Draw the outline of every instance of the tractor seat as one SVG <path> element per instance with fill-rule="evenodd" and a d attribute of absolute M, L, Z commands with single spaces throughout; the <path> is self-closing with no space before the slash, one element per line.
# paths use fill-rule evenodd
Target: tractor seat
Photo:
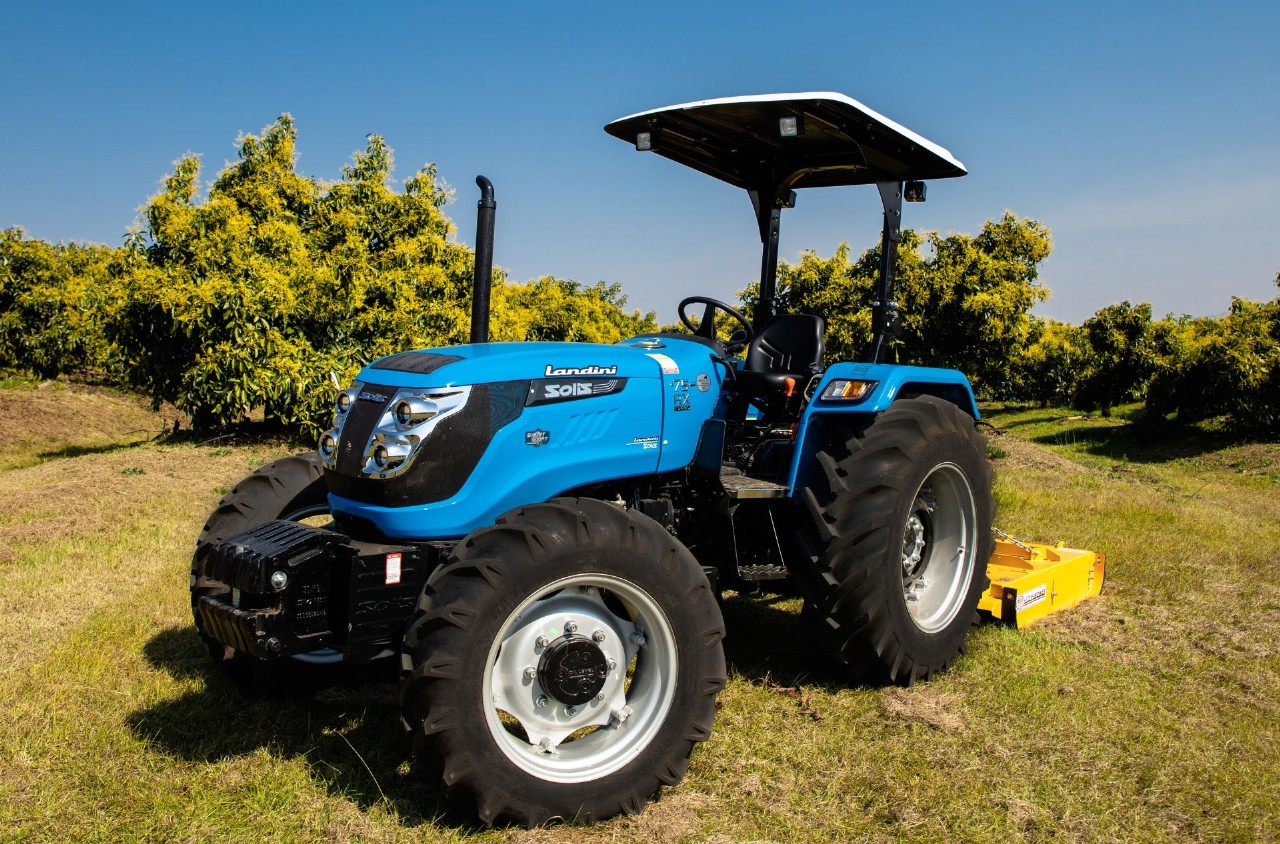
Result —
<path fill-rule="evenodd" d="M 818 316 L 803 314 L 780 314 L 771 319 L 747 347 L 744 367 L 736 373 L 736 387 L 739 398 L 734 404 L 736 410 L 745 414 L 747 400 L 762 400 L 767 407 L 778 408 L 786 403 L 787 379 L 793 379 L 795 392 L 803 390 L 815 373 L 821 371 L 824 348 L 825 321 Z"/>
<path fill-rule="evenodd" d="M 818 316 L 803 314 L 780 314 L 771 319 L 747 347 L 744 368 L 740 374 L 751 373 L 749 380 L 777 389 L 785 389 L 787 377 L 795 379 L 797 386 L 802 388 L 815 372 L 814 367 L 821 367 L 824 349 L 825 321 Z"/>

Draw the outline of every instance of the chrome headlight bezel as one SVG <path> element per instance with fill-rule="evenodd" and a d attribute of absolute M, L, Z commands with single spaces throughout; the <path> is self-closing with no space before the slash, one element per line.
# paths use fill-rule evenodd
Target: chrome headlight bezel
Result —
<path fill-rule="evenodd" d="M 396 477 L 409 469 L 424 443 L 440 423 L 464 409 L 472 391 L 470 386 L 443 388 L 399 388 L 386 403 L 366 442 L 357 444 L 361 449 L 362 459 L 358 477 L 381 479 Z M 319 453 L 323 464 L 327 469 L 336 470 L 339 446 L 343 441 L 343 429 L 350 415 L 350 407 L 357 400 L 365 385 L 357 382 L 342 393 L 352 397 L 345 411 L 336 403 L 332 428 L 321 435 Z M 332 450 L 326 450 L 325 444 L 332 441 Z"/>

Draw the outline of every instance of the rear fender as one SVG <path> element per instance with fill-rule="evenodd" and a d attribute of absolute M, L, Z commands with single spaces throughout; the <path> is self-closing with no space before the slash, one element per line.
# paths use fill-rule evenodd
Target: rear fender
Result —
<path fill-rule="evenodd" d="M 814 458 L 835 436 L 845 437 L 870 423 L 895 400 L 929 394 L 954 403 L 976 420 L 981 417 L 968 380 L 960 371 L 939 368 L 857 363 L 839 363 L 827 368 L 798 424 L 797 443 L 788 480 L 794 495 L 810 484 L 811 473 L 816 470 Z M 822 395 L 829 385 L 838 380 L 853 380 L 869 382 L 873 385 L 864 397 L 856 401 L 823 399 Z"/>

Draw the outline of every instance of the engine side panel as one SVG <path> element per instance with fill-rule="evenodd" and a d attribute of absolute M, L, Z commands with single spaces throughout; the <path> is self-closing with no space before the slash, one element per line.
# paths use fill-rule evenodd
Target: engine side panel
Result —
<path fill-rule="evenodd" d="M 338 453 L 326 462 L 331 506 L 336 514 L 366 521 L 387 537 L 402 539 L 452 539 L 487 524 L 512 507 L 546 500 L 572 488 L 682 468 L 693 460 L 703 425 L 716 411 L 726 364 L 713 361 L 713 350 L 703 343 L 672 337 L 646 337 L 611 345 L 571 343 L 497 343 L 401 353 L 374 363 L 360 374 L 350 408 L 340 429 Z M 391 419 L 392 410 L 405 395 L 418 395 L 441 412 L 420 428 L 397 429 Z M 379 441 L 413 452 L 402 468 L 374 469 L 368 458 Z"/>
<path fill-rule="evenodd" d="M 613 478 L 650 474 L 657 470 L 662 434 L 662 384 L 657 378 L 630 378 L 619 392 L 556 402 L 525 404 L 516 416 L 495 430 L 477 459 L 449 447 L 449 442 L 427 440 L 418 458 L 428 470 L 448 476 L 447 497 L 422 503 L 403 504 L 372 494 L 351 497 L 358 491 L 352 480 L 358 480 L 372 491 L 388 481 L 370 478 L 331 481 L 330 506 L 337 512 L 372 521 L 386 536 L 410 539 L 459 538 L 479 526 L 491 524 L 498 515 L 519 505 L 548 500 L 566 489 Z M 564 388 L 565 379 L 534 379 L 522 389 L 535 396 L 545 396 L 548 387 Z M 431 477 L 419 481 L 418 488 L 431 488 Z M 469 464 L 465 475 L 459 467 L 463 462 Z"/>

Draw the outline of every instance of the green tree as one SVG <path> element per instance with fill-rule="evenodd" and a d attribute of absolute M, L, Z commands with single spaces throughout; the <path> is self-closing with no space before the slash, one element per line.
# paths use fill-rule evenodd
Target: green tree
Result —
<path fill-rule="evenodd" d="M 1280 432 L 1280 297 L 1264 304 L 1234 297 L 1229 312 L 1223 318 L 1180 321 L 1176 339 L 1176 352 L 1163 360 L 1151 383 L 1147 403 L 1147 417 L 1157 421 L 1174 412 L 1181 422 L 1192 422 L 1225 415 L 1229 428 L 1247 435 L 1273 435 Z"/>
<path fill-rule="evenodd" d="M 328 371 L 349 378 L 367 360 L 407 348 L 460 341 L 466 328 L 472 263 L 470 250 L 452 240 L 452 226 L 442 209 L 449 195 L 430 166 L 419 170 L 396 192 L 389 187 L 393 154 L 381 138 L 373 134 L 336 183 L 326 184 L 296 172 L 296 128 L 287 114 L 257 136 L 241 137 L 239 160 L 218 176 L 203 199 L 199 197 L 199 159 L 185 156 L 145 208 L 145 230 L 132 234 L 120 275 L 121 292 L 106 319 L 132 384 L 191 413 L 198 428 L 230 425 L 254 408 L 262 408 L 267 420 L 291 429 L 313 429 L 325 421 L 332 396 Z"/>
<path fill-rule="evenodd" d="M 522 341 L 549 340 L 614 343 L 631 336 L 654 331 L 657 327 L 655 313 L 625 312 L 627 300 L 619 284 L 606 285 L 603 281 L 591 287 L 547 276 L 524 285 L 500 281 L 494 287 L 491 334 L 494 339 Z"/>
<path fill-rule="evenodd" d="M 1081 327 L 1049 319 L 1032 317 L 1026 345 L 1016 353 L 1010 363 L 1008 383 L 1000 398 L 1038 403 L 1041 407 L 1066 405 L 1072 400 L 1077 390 L 1080 377 L 1089 362 L 1090 350 Z"/>
<path fill-rule="evenodd" d="M 0 365 L 28 369 L 47 379 L 72 371 L 103 371 L 107 365 L 108 346 L 99 323 L 100 306 L 108 291 L 108 269 L 120 250 L 93 244 L 53 244 L 28 238 L 19 227 L 0 231 Z"/>
<path fill-rule="evenodd" d="M 1101 309 L 1083 323 L 1084 337 L 1090 351 L 1088 369 L 1080 379 L 1075 399 L 1077 405 L 1085 410 L 1099 409 L 1104 416 L 1109 416 L 1112 406 L 1143 397 L 1148 382 L 1154 373 L 1158 361 L 1151 319 L 1151 306 L 1147 303 L 1135 305 L 1125 301 Z"/>

